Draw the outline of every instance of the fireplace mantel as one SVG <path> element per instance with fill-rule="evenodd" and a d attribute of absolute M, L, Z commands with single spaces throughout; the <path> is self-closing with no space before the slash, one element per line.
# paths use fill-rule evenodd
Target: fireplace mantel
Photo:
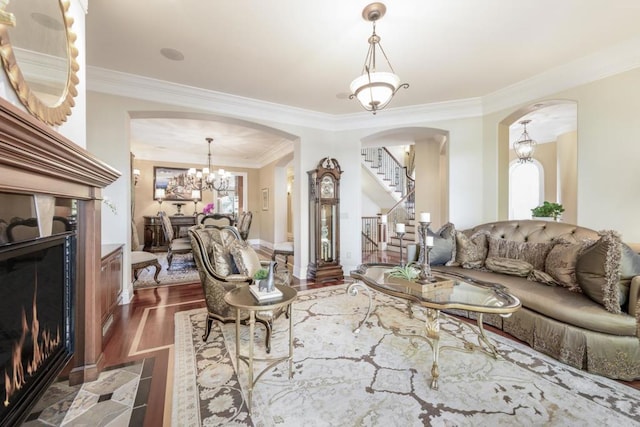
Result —
<path fill-rule="evenodd" d="M 98 159 L 83 148 L 75 144 L 26 113 L 0 98 L 0 192 L 27 194 L 45 194 L 57 197 L 77 199 L 78 203 L 77 253 L 77 274 L 75 300 L 75 348 L 70 375 L 70 383 L 79 383 L 96 379 L 103 366 L 101 319 L 100 304 L 101 207 L 102 189 L 116 180 L 121 175 L 118 171 Z"/>

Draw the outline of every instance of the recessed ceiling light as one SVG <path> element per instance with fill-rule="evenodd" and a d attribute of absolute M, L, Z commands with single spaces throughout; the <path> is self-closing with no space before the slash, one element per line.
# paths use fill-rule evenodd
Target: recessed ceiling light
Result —
<path fill-rule="evenodd" d="M 176 61 L 180 61 L 184 60 L 184 54 L 181 52 L 175 49 L 171 48 L 162 48 L 160 51 L 161 55 L 170 60 Z"/>

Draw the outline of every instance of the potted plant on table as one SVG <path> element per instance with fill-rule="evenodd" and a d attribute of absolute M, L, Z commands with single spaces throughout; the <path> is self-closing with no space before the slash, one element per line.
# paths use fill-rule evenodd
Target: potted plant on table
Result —
<path fill-rule="evenodd" d="M 260 290 L 261 288 L 261 283 L 259 283 L 263 280 L 267 281 L 266 280 L 268 277 L 269 273 L 268 269 L 264 268 L 260 268 L 254 273 L 253 277 L 254 281 Z"/>
<path fill-rule="evenodd" d="M 555 221 L 559 221 L 560 216 L 565 210 L 562 204 L 552 202 L 544 201 L 543 204 L 532 209 L 531 210 L 533 219 L 537 219 L 548 220 L 552 219 Z"/>

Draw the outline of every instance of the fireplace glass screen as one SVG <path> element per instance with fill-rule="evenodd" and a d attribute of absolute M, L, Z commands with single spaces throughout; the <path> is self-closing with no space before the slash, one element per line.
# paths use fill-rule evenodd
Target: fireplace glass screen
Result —
<path fill-rule="evenodd" d="M 18 423 L 62 369 L 72 355 L 72 291 L 74 279 L 74 263 L 75 237 L 73 233 L 11 245 L 0 250 L 0 381 L 5 382 L 1 390 L 0 420 L 9 424 Z"/>

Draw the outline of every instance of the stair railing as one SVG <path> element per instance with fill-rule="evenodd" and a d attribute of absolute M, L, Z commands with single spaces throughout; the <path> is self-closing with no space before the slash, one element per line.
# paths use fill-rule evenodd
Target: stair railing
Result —
<path fill-rule="evenodd" d="M 362 238 L 362 250 L 363 254 L 367 254 L 372 253 L 377 251 L 378 247 L 378 216 L 374 217 L 362 217 L 362 226 L 361 230 Z"/>
<path fill-rule="evenodd" d="M 415 187 L 415 180 L 409 176 L 407 167 L 402 165 L 385 147 L 372 147 L 370 148 L 362 148 L 361 153 L 365 161 L 369 163 L 371 168 L 377 170 L 376 173 L 380 176 L 382 180 L 386 182 L 393 191 L 400 193 L 400 197 L 403 197 L 409 193 L 409 191 Z"/>

